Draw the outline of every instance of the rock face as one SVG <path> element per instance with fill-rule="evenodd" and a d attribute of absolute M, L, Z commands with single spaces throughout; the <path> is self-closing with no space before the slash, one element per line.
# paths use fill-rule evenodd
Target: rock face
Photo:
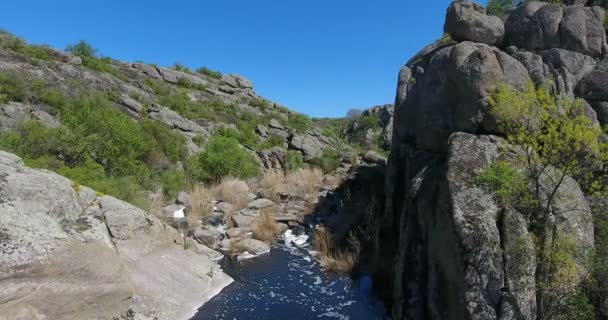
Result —
<path fill-rule="evenodd" d="M 45 170 L 28 169 L 17 156 L 0 151 L 0 251 L 0 284 L 3 289 L 0 293 L 0 315 L 10 315 L 17 311 L 38 315 L 40 319 L 114 319 L 126 314 L 129 309 L 141 315 L 154 315 L 161 319 L 185 319 L 190 317 L 198 306 L 215 294 L 231 281 L 208 256 L 189 251 L 174 243 L 181 243 L 182 236 L 175 230 L 139 209 L 112 197 L 96 195 L 93 190 L 75 184 L 63 177 Z M 158 274 L 171 274 L 171 277 L 158 277 Z"/>
<path fill-rule="evenodd" d="M 586 99 L 586 115 L 603 123 L 608 120 L 608 99 L 605 70 L 598 61 L 606 51 L 606 38 L 602 23 L 603 9 L 580 6 L 587 1 L 573 1 L 571 6 L 526 1 L 507 17 L 504 38 L 501 45 L 499 33 L 493 34 L 482 9 L 473 3 L 457 2 L 449 7 L 445 29 L 457 43 L 436 43 L 424 49 L 400 70 L 397 86 L 392 146 L 385 175 L 383 227 L 379 241 L 383 252 L 392 252 L 396 262 L 391 280 L 392 319 L 536 319 L 536 245 L 528 226 L 527 215 L 498 203 L 493 193 L 474 184 L 473 177 L 496 161 L 512 161 L 517 152 L 499 137 L 501 133 L 487 113 L 488 100 L 493 90 L 502 82 L 520 89 L 529 82 L 549 85 L 553 92 L 564 97 Z M 555 237 L 572 237 L 578 252 L 590 252 L 594 247 L 593 225 L 587 200 L 576 182 L 569 177 L 558 193 L 572 195 L 558 198 L 552 205 L 556 213 Z M 577 261 L 584 271 L 585 261 Z M 482 28 L 476 32 L 468 32 L 474 28 Z"/>
<path fill-rule="evenodd" d="M 500 18 L 486 14 L 484 7 L 474 2 L 466 2 L 456 1 L 448 8 L 445 26 L 445 32 L 449 34 L 453 40 L 462 41 L 466 40 L 493 45 L 498 44 L 504 36 L 505 32 L 504 25 Z"/>
<path fill-rule="evenodd" d="M 594 57 L 601 57 L 606 51 L 606 38 L 602 22 L 603 18 L 603 10 L 598 7 L 593 8 L 578 6 L 561 6 L 556 4 L 532 1 L 526 3 L 510 14 L 505 25 L 507 43 L 522 48 L 533 51 L 541 51 L 557 47 L 568 50 L 574 51 Z"/>

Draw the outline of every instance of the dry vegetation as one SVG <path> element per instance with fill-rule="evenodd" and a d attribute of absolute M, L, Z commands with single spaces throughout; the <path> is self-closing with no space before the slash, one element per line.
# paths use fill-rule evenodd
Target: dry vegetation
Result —
<path fill-rule="evenodd" d="M 261 179 L 261 187 L 264 189 L 266 197 L 276 202 L 280 201 L 280 193 L 284 192 L 288 192 L 303 199 L 315 194 L 323 180 L 323 172 L 317 168 L 311 169 L 301 169 L 296 171 L 290 172 L 286 175 L 280 170 L 272 170 L 265 173 Z"/>
<path fill-rule="evenodd" d="M 162 186 L 158 186 L 155 191 L 156 192 L 151 193 L 149 197 L 150 201 L 149 200 L 150 208 L 150 213 L 157 216 L 160 216 L 161 214 L 164 201 L 164 197 L 163 188 Z"/>
<path fill-rule="evenodd" d="M 229 248 L 231 253 L 237 255 L 246 251 L 248 250 L 239 242 L 243 239 L 237 238 L 230 240 L 230 244 Z"/>
<path fill-rule="evenodd" d="M 287 184 L 293 188 L 293 192 L 300 197 L 304 198 L 308 195 L 315 194 L 323 180 L 324 173 L 320 169 L 316 168 L 310 169 L 303 169 L 290 173 L 286 178 Z"/>
<path fill-rule="evenodd" d="M 269 244 L 274 240 L 275 236 L 279 234 L 281 230 L 279 224 L 274 220 L 273 213 L 274 208 L 266 208 L 262 210 L 260 216 L 254 224 L 253 229 L 253 234 L 254 238 Z"/>
<path fill-rule="evenodd" d="M 243 208 L 247 207 L 248 201 L 248 196 L 249 188 L 246 182 L 242 181 L 237 178 L 227 177 L 222 179 L 221 183 L 217 187 L 217 195 L 224 201 L 229 203 L 233 206 L 234 210 L 239 210 Z"/>
<path fill-rule="evenodd" d="M 337 248 L 335 242 L 334 238 L 330 231 L 324 228 L 317 228 L 314 233 L 314 248 L 316 252 L 316 257 L 324 270 L 335 272 L 350 272 L 356 264 L 360 251 L 360 244 L 356 237 L 351 234 L 349 237 L 349 250 Z"/>
<path fill-rule="evenodd" d="M 209 217 L 213 212 L 213 191 L 209 188 L 203 185 L 195 184 L 191 192 L 190 208 L 190 212 L 187 217 L 188 221 L 188 225 L 193 226 L 200 225 L 202 221 Z"/>

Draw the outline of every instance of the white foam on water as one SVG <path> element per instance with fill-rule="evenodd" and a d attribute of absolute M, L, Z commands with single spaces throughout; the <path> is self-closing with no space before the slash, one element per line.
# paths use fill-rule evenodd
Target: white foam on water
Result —
<path fill-rule="evenodd" d="M 299 235 L 294 235 L 292 231 L 293 230 L 288 230 L 283 234 L 283 238 L 286 245 L 290 247 L 290 246 L 295 245 L 299 247 L 306 245 L 308 241 L 309 237 L 309 236 L 305 234 Z"/>
<path fill-rule="evenodd" d="M 318 285 L 322 283 L 321 277 L 320 276 L 316 276 L 315 278 L 315 282 L 312 284 L 317 285 Z"/>

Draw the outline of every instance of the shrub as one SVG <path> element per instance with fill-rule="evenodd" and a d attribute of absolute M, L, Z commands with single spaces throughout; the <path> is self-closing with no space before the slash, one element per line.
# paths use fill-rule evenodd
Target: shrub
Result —
<path fill-rule="evenodd" d="M 146 119 L 141 122 L 142 129 L 148 140 L 152 145 L 152 149 L 158 149 L 169 159 L 173 161 L 184 161 L 188 154 L 186 147 L 186 139 L 182 134 L 175 132 L 160 122 Z"/>
<path fill-rule="evenodd" d="M 160 179 L 163 187 L 164 193 L 169 199 L 175 199 L 178 193 L 187 189 L 189 185 L 188 179 L 185 174 L 183 170 L 172 169 L 166 171 L 161 174 Z"/>
<path fill-rule="evenodd" d="M 83 65 L 91 69 L 96 71 L 110 74 L 119 79 L 125 81 L 129 79 L 121 72 L 113 66 L 111 64 L 111 59 L 106 57 L 101 58 L 93 57 L 82 57 L 82 61 Z"/>
<path fill-rule="evenodd" d="M 81 40 L 75 44 L 69 45 L 66 47 L 66 51 L 72 54 L 73 55 L 78 56 L 82 58 L 89 58 L 96 57 L 97 50 L 92 46 L 84 40 Z"/>
<path fill-rule="evenodd" d="M 313 122 L 311 118 L 305 115 L 301 114 L 289 114 L 288 117 L 287 125 L 292 128 L 293 128 L 298 132 L 302 133 L 312 129 L 313 125 Z"/>
<path fill-rule="evenodd" d="M 217 79 L 222 79 L 222 75 L 221 72 L 211 70 L 206 67 L 202 67 L 196 70 L 196 71 L 201 74 Z"/>
<path fill-rule="evenodd" d="M 0 72 L 0 103 L 6 103 L 10 101 L 23 102 L 26 98 L 26 85 L 25 81 L 22 77 L 13 72 Z"/>
<path fill-rule="evenodd" d="M 254 238 L 264 242 L 270 244 L 273 240 L 281 231 L 280 227 L 274 219 L 272 212 L 273 208 L 265 208 L 261 210 L 261 213 L 254 223 L 253 228 L 253 234 Z"/>
<path fill-rule="evenodd" d="M 286 170 L 290 171 L 294 171 L 299 169 L 303 167 L 304 163 L 304 159 L 302 153 L 299 151 L 293 150 L 289 150 L 286 155 L 285 164 Z"/>
<path fill-rule="evenodd" d="M 282 147 L 283 149 L 285 142 L 285 138 L 275 133 L 272 133 L 262 144 L 259 149 L 270 149 L 274 147 Z"/>
<path fill-rule="evenodd" d="M 341 162 L 341 158 L 339 153 L 335 150 L 331 150 L 327 149 L 329 150 L 325 150 L 321 156 L 313 159 L 310 162 L 311 165 L 321 168 L 325 173 L 329 173 L 334 171 L 340 166 Z"/>
<path fill-rule="evenodd" d="M 179 62 L 175 62 L 172 68 L 175 70 L 184 72 L 189 73 L 193 72 L 187 67 L 181 63 Z"/>
<path fill-rule="evenodd" d="M 255 176 L 258 170 L 257 164 L 253 156 L 245 150 L 243 150 L 236 139 L 214 134 L 210 139 L 204 151 L 199 155 L 195 164 L 195 175 L 199 180 L 208 182 L 219 181 L 222 177 L 231 176 L 237 177 L 245 179 Z"/>
<path fill-rule="evenodd" d="M 103 165 L 110 176 L 134 176 L 142 178 L 150 174 L 142 160 L 149 150 L 150 146 L 143 131 L 139 125 L 111 105 L 106 96 L 98 94 L 93 95 L 76 99 L 61 107 L 60 113 L 64 125 L 72 131 L 73 135 L 78 137 L 85 147 L 86 152 L 98 163 Z"/>
<path fill-rule="evenodd" d="M 492 15 L 501 16 L 505 15 L 506 13 L 514 8 L 513 1 L 511 0 L 489 0 L 486 7 L 487 13 Z"/>
<path fill-rule="evenodd" d="M 495 193 L 498 200 L 505 205 L 512 204 L 527 191 L 527 182 L 525 176 L 516 171 L 509 163 L 502 161 L 496 161 L 478 175 L 475 179 L 476 183 L 489 189 Z"/>

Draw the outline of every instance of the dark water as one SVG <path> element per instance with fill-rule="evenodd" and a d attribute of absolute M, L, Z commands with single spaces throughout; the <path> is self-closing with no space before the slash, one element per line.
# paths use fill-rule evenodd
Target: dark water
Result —
<path fill-rule="evenodd" d="M 249 260 L 239 262 L 223 259 L 223 269 L 236 280 L 201 308 L 193 320 L 224 319 L 228 320 L 267 319 L 287 319 L 291 320 L 310 319 L 370 320 L 383 319 L 383 312 L 377 303 L 370 300 L 364 288 L 370 286 L 366 278 L 357 286 L 347 277 L 323 272 L 316 261 L 309 255 L 308 248 L 289 247 L 281 243 L 274 247 L 269 254 Z"/>

